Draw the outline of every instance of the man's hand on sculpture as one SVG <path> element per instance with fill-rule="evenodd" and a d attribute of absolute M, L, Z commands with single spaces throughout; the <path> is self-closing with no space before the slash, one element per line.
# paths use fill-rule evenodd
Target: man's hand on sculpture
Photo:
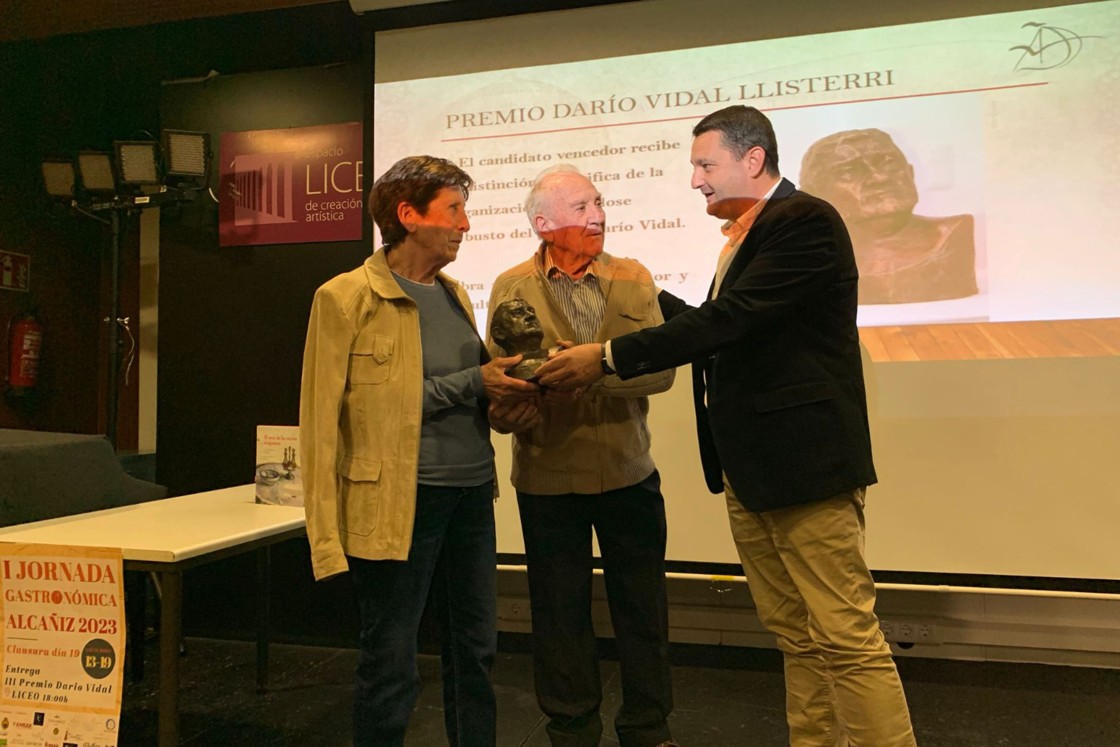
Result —
<path fill-rule="evenodd" d="M 572 390 L 586 387 L 604 376 L 601 364 L 602 348 L 597 342 L 575 346 L 555 353 L 537 370 L 537 379 L 542 386 L 563 390 Z"/>
<path fill-rule="evenodd" d="M 535 383 L 507 376 L 506 371 L 520 362 L 523 357 L 519 354 L 511 357 L 497 357 L 480 367 L 487 398 L 494 402 L 506 403 L 535 398 L 539 392 L 539 388 Z"/>
<path fill-rule="evenodd" d="M 545 387 L 543 390 L 544 401 L 551 405 L 569 405 L 583 395 L 585 389 L 581 387 L 565 390 Z M 556 340 L 556 346 L 549 351 L 549 359 L 555 358 L 560 351 L 569 349 L 575 346 L 575 342 L 568 340 Z"/>
<path fill-rule="evenodd" d="M 536 401 L 532 399 L 526 399 L 504 404 L 490 402 L 488 416 L 491 426 L 496 430 L 502 433 L 515 433 L 531 429 L 540 424 L 543 420 L 540 410 Z"/>

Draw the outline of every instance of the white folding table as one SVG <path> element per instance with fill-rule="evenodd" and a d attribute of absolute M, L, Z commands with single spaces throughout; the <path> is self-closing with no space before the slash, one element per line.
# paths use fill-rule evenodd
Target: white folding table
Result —
<path fill-rule="evenodd" d="M 303 508 L 256 504 L 253 484 L 224 489 L 2 528 L 0 541 L 75 546 L 121 547 L 126 571 L 149 571 L 158 574 L 161 587 L 159 689 L 159 746 L 168 747 L 178 744 L 179 647 L 182 628 L 182 574 L 186 569 L 249 551 L 257 551 L 258 597 L 257 677 L 259 689 L 267 684 L 269 618 L 269 545 L 306 534 Z M 142 661 L 143 635 L 136 637 L 133 629 L 133 661 Z"/>

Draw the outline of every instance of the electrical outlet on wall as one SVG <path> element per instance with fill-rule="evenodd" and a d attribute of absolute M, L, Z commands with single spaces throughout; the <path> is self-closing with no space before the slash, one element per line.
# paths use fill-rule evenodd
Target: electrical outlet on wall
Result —
<path fill-rule="evenodd" d="M 940 643 L 937 625 L 934 619 L 914 616 L 892 616 L 888 617 L 880 617 L 880 629 L 888 642 L 904 644 L 936 644 Z"/>

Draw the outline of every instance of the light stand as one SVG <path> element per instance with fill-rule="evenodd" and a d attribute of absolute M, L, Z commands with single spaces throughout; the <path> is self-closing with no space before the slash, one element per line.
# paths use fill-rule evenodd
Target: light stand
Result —
<path fill-rule="evenodd" d="M 109 327 L 107 387 L 106 396 L 106 436 L 116 451 L 117 445 L 116 441 L 119 402 L 118 381 L 120 362 L 118 353 L 120 343 L 118 326 L 121 322 L 119 315 L 119 269 L 121 208 L 115 208 L 110 211 L 110 315 L 103 320 Z"/>
<path fill-rule="evenodd" d="M 160 145 L 153 141 L 114 141 L 114 158 L 107 153 L 82 151 L 75 160 L 45 159 L 42 164 L 44 187 L 51 197 L 68 200 L 72 212 L 101 221 L 109 226 L 110 300 L 109 315 L 101 320 L 109 325 L 106 400 L 106 437 L 116 450 L 118 421 L 120 360 L 120 326 L 127 328 L 128 320 L 119 318 L 120 259 L 122 222 L 131 214 L 145 209 L 193 201 L 200 190 L 207 188 L 210 153 L 207 133 L 165 131 L 165 136 L 174 169 L 161 169 Z M 175 186 L 167 187 L 160 176 L 161 172 L 174 177 Z"/>

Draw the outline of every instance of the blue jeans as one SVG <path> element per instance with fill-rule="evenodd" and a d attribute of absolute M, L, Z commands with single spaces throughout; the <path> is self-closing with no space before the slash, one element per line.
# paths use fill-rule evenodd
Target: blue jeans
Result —
<path fill-rule="evenodd" d="M 496 549 L 492 482 L 474 487 L 442 487 L 419 485 L 412 543 L 407 561 L 348 559 L 359 606 L 361 625 L 354 708 L 354 747 L 400 747 L 420 686 L 417 664 L 417 634 L 429 592 L 441 635 L 443 695 L 446 729 L 451 747 L 494 747 L 496 736 L 495 698 L 489 675 L 496 651 Z"/>

